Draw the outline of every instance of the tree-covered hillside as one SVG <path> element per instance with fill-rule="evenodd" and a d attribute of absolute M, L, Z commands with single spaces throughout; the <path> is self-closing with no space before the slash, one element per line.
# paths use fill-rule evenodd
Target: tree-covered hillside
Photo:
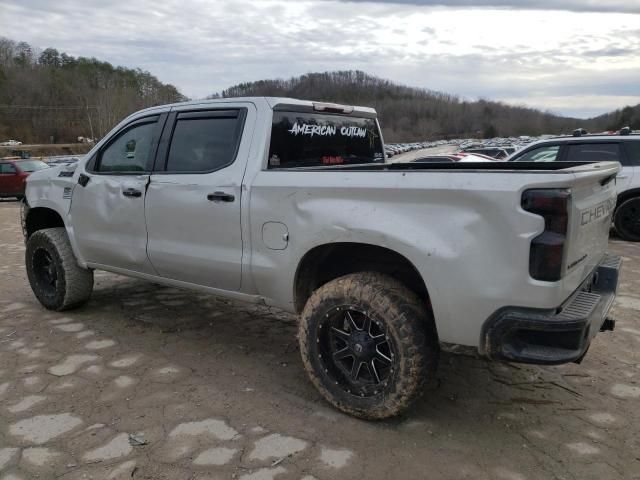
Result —
<path fill-rule="evenodd" d="M 75 142 L 78 136 L 91 137 L 101 137 L 125 116 L 142 108 L 185 99 L 173 85 L 164 84 L 148 72 L 137 69 L 117 67 L 94 58 L 74 57 L 50 47 L 40 52 L 27 43 L 14 41 L 0 37 L 0 141 L 7 139 L 16 139 L 26 143 Z"/>
<path fill-rule="evenodd" d="M 607 130 L 617 130 L 625 126 L 629 126 L 634 130 L 640 130 L 640 104 L 635 106 L 628 106 L 594 118 L 587 121 L 587 128 L 597 129 L 599 128 L 603 128 Z"/>
<path fill-rule="evenodd" d="M 114 66 L 94 58 L 74 57 L 50 47 L 40 51 L 26 43 L 0 37 L 0 140 L 16 139 L 26 143 L 56 143 L 75 142 L 79 136 L 100 138 L 125 116 L 141 108 L 184 100 L 184 96 L 172 85 L 163 83 L 147 71 Z M 211 97 L 262 96 L 281 96 L 375 107 L 378 112 L 386 141 L 391 142 L 460 137 L 488 137 L 568 133 L 579 126 L 594 131 L 616 129 L 628 125 L 640 130 L 640 106 L 628 107 L 588 120 L 571 119 L 530 108 L 486 100 L 468 101 L 451 94 L 404 86 L 357 71 L 336 71 L 310 74 L 285 80 L 262 80 L 233 86 Z"/>
<path fill-rule="evenodd" d="M 441 138 L 481 136 L 485 137 L 531 135 L 570 132 L 576 128 L 588 126 L 595 130 L 609 128 L 620 128 L 625 122 L 603 117 L 587 121 L 563 117 L 531 108 L 509 105 L 488 100 L 466 101 L 453 95 L 422 89 L 407 87 L 357 71 L 338 71 L 334 72 L 313 73 L 286 80 L 264 80 L 236 85 L 223 91 L 220 95 L 226 97 L 259 95 L 273 95 L 375 107 L 378 113 L 386 141 L 411 141 Z"/>

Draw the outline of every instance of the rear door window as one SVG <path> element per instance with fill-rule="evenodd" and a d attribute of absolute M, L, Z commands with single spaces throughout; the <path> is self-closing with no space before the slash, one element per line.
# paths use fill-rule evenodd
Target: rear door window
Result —
<path fill-rule="evenodd" d="M 566 161 L 588 161 L 592 162 L 609 161 L 621 161 L 620 143 L 586 143 L 584 144 L 574 144 L 568 145 L 568 149 L 566 157 Z"/>
<path fill-rule="evenodd" d="M 12 174 L 16 173 L 16 169 L 15 168 L 12 164 L 8 163 L 0 163 L 0 174 Z"/>
<path fill-rule="evenodd" d="M 381 138 L 377 123 L 374 118 L 366 118 L 326 114 L 274 111 L 273 118 L 268 168 L 286 168 L 378 163 L 385 163 Z"/>
<path fill-rule="evenodd" d="M 560 148 L 560 145 L 548 145 L 539 147 L 526 152 L 513 161 L 539 162 L 552 162 L 557 160 Z"/>
<path fill-rule="evenodd" d="M 165 170 L 172 173 L 207 173 L 226 167 L 234 162 L 242 131 L 244 111 L 236 110 L 192 112 L 180 113 L 177 118 L 172 137 Z"/>

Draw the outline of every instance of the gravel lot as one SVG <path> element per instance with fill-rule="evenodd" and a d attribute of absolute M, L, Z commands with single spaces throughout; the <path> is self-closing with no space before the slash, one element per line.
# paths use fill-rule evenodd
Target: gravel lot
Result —
<path fill-rule="evenodd" d="M 353 479 L 636 479 L 640 478 L 640 246 L 612 240 L 611 249 L 625 257 L 622 282 L 614 314 L 618 321 L 616 332 L 599 334 L 582 364 L 547 368 L 486 362 L 482 359 L 444 354 L 437 379 L 410 413 L 393 421 L 369 423 L 337 413 L 322 400 L 304 376 L 297 348 L 295 317 L 267 308 L 241 304 L 98 272 L 95 291 L 90 304 L 79 310 L 59 314 L 43 310 L 32 295 L 23 267 L 23 247 L 17 202 L 0 202 L 0 479 L 91 479 Z"/>

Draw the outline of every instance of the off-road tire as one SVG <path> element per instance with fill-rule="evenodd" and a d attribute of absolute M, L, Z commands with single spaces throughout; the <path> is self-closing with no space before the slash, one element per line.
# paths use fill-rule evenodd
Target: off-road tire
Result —
<path fill-rule="evenodd" d="M 617 207 L 614 216 L 614 225 L 617 233 L 620 238 L 627 241 L 640 242 L 640 197 L 634 197 L 624 201 L 624 202 Z M 634 222 L 634 220 L 630 219 L 630 215 L 633 215 L 635 219 L 635 223 L 631 224 L 628 222 Z"/>
<path fill-rule="evenodd" d="M 424 301 L 401 283 L 388 275 L 372 272 L 363 272 L 344 276 L 327 283 L 315 291 L 309 299 L 301 315 L 299 326 L 299 342 L 303 363 L 311 381 L 325 399 L 342 412 L 364 419 L 383 419 L 401 414 L 423 393 L 426 382 L 434 377 L 439 355 L 439 344 L 433 318 Z M 367 314 L 375 322 L 382 322 L 395 352 L 395 359 L 384 387 L 370 396 L 364 398 L 348 392 L 324 366 L 321 353 L 319 326 L 328 313 L 341 305 L 351 305 Z"/>
<path fill-rule="evenodd" d="M 49 228 L 35 232 L 28 240 L 26 245 L 25 262 L 27 273 L 31 287 L 35 295 L 42 305 L 50 310 L 61 311 L 79 307 L 88 300 L 92 292 L 94 280 L 92 270 L 84 269 L 79 266 L 72 250 L 65 228 Z M 43 286 L 43 282 L 39 279 L 37 271 L 38 267 L 36 259 L 38 255 L 46 255 L 50 258 L 51 264 L 55 271 L 57 279 L 54 286 Z"/>

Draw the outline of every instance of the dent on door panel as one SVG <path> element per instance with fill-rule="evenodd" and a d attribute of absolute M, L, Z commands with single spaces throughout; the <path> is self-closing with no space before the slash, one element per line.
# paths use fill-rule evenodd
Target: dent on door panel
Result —
<path fill-rule="evenodd" d="M 120 176 L 97 175 L 91 177 L 91 181 L 85 187 L 75 186 L 71 207 L 74 229 L 82 255 L 88 262 L 155 274 L 146 255 L 146 227 L 144 215 L 144 193 L 149 176 L 124 177 Z M 141 197 L 127 198 L 121 193 L 130 187 L 142 191 Z"/>

